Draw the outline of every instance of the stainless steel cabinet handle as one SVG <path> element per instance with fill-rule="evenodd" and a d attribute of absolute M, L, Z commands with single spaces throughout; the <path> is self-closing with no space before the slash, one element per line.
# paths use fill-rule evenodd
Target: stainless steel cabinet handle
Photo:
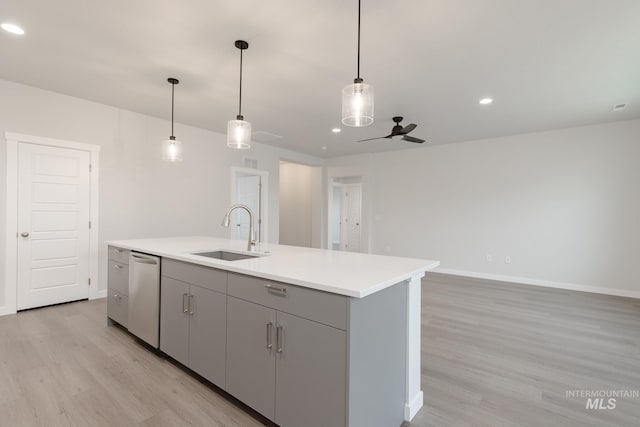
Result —
<path fill-rule="evenodd" d="M 270 350 L 273 346 L 272 341 L 272 337 L 273 323 L 269 321 L 266 325 L 266 348 Z"/>
<path fill-rule="evenodd" d="M 283 326 L 282 325 L 278 325 L 276 329 L 276 351 L 277 353 L 281 353 L 283 352 L 282 339 Z"/>
<path fill-rule="evenodd" d="M 194 296 L 190 294 L 188 298 L 189 304 L 188 302 L 189 311 L 189 315 L 194 315 L 195 311 L 193 308 L 193 304 L 192 306 Z"/>
<path fill-rule="evenodd" d="M 124 251 L 123 249 L 115 248 L 114 247 L 115 252 L 120 253 L 124 252 Z"/>
<path fill-rule="evenodd" d="M 268 291 L 279 292 L 279 293 L 286 294 L 286 288 L 282 287 L 278 287 L 268 284 L 264 286 L 266 287 Z"/>
<path fill-rule="evenodd" d="M 139 262 L 140 263 L 156 265 L 158 263 L 155 259 L 138 256 L 132 253 L 133 254 L 130 254 L 131 259 L 135 262 Z"/>
<path fill-rule="evenodd" d="M 25 238 L 28 237 L 29 237 L 29 232 L 23 232 L 22 231 L 21 236 Z"/>
<path fill-rule="evenodd" d="M 114 268 L 118 269 L 119 270 L 123 268 L 124 267 L 118 264 L 114 264 Z"/>
<path fill-rule="evenodd" d="M 186 306 L 186 300 L 188 296 L 188 294 L 187 293 L 183 293 L 182 304 L 182 309 L 184 314 L 188 313 L 188 309 Z"/>

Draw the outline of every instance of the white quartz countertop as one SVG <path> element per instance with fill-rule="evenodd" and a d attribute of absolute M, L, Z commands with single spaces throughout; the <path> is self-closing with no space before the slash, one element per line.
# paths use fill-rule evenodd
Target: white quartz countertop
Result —
<path fill-rule="evenodd" d="M 240 253 L 246 253 L 247 245 L 245 241 L 200 236 L 108 241 L 106 244 L 145 253 L 267 279 L 358 298 L 362 298 L 400 282 L 425 273 L 439 266 L 439 261 L 386 256 L 260 243 L 257 254 L 265 255 L 259 257 L 233 261 L 225 261 L 191 254 L 197 252 L 224 250 Z"/>

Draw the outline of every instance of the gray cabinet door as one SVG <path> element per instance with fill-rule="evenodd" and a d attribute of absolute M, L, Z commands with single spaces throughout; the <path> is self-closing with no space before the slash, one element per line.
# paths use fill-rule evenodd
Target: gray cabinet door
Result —
<path fill-rule="evenodd" d="M 278 311 L 277 316 L 277 323 L 281 330 L 281 344 L 282 352 L 276 354 L 276 405 L 275 422 L 282 427 L 292 427 L 303 426 L 307 427 L 346 426 L 346 384 L 347 342 L 346 332 L 341 330 Z"/>
<path fill-rule="evenodd" d="M 226 295 L 192 285 L 190 289 L 191 296 L 190 309 L 191 317 L 189 327 L 189 367 L 216 385 L 224 389 L 225 384 L 226 332 Z"/>
<path fill-rule="evenodd" d="M 108 260 L 108 288 L 112 289 L 120 293 L 129 296 L 129 265 L 127 264 L 111 260 Z"/>
<path fill-rule="evenodd" d="M 275 310 L 229 296 L 227 300 L 227 367 L 226 390 L 231 394 L 269 419 L 274 420 L 275 392 L 275 330 L 276 314 Z M 272 339 L 272 348 L 267 348 L 268 344 L 267 339 L 269 334 Z M 268 334 L 268 325 L 271 321 L 273 332 Z"/>
<path fill-rule="evenodd" d="M 127 328 L 128 322 L 128 297 L 112 289 L 108 289 L 107 312 L 108 317 L 122 326 Z"/>
<path fill-rule="evenodd" d="M 161 298 L 160 321 L 160 349 L 173 358 L 184 365 L 188 365 L 188 342 L 189 322 L 188 305 L 189 285 L 185 283 L 163 276 L 161 279 Z"/>

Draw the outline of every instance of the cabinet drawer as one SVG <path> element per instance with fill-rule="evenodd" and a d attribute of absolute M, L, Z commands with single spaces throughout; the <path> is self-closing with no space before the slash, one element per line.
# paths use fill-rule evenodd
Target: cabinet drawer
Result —
<path fill-rule="evenodd" d="M 229 272 L 228 277 L 228 294 L 246 300 L 338 328 L 347 330 L 347 315 L 348 297 L 343 296 L 283 283 L 270 281 L 263 279 Z"/>
<path fill-rule="evenodd" d="M 108 258 L 111 260 L 122 263 L 127 264 L 129 263 L 129 255 L 130 251 L 126 249 L 123 249 L 112 246 L 108 246 Z"/>
<path fill-rule="evenodd" d="M 227 273 L 224 271 L 194 264 L 162 258 L 162 275 L 168 277 L 187 283 L 193 284 L 201 287 L 226 294 L 227 290 Z"/>
<path fill-rule="evenodd" d="M 108 262 L 108 288 L 112 289 L 116 291 L 125 295 L 129 294 L 128 290 L 129 272 L 129 268 L 128 264 L 123 263 L 110 260 Z"/>
<path fill-rule="evenodd" d="M 108 296 L 107 307 L 108 317 L 125 327 L 127 327 L 128 317 L 128 297 L 120 292 L 116 290 L 112 289 L 108 289 Z"/>

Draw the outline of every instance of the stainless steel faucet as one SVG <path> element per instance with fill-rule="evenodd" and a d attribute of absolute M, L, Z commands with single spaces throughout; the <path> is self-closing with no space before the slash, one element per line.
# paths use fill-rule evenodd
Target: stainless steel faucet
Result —
<path fill-rule="evenodd" d="M 239 208 L 247 211 L 249 215 L 249 223 L 250 221 L 249 230 L 249 234 L 247 250 L 251 252 L 256 252 L 256 240 L 254 234 L 254 229 L 253 214 L 250 208 L 243 204 L 235 204 L 230 207 L 226 213 L 224 217 L 221 225 L 224 227 L 229 227 L 230 223 L 230 215 L 232 211 Z"/>

